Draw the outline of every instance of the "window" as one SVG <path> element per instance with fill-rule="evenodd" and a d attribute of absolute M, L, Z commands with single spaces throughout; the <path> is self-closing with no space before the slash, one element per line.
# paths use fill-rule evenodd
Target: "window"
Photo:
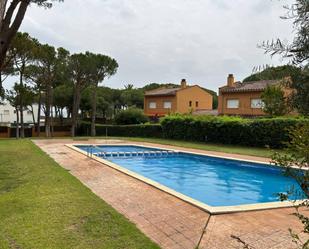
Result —
<path fill-rule="evenodd" d="M 167 109 L 171 109 L 172 105 L 171 101 L 164 101 L 164 108 Z"/>
<path fill-rule="evenodd" d="M 156 107 L 156 102 L 149 102 L 149 108 L 151 109 L 155 109 Z"/>
<path fill-rule="evenodd" d="M 227 108 L 232 109 L 237 109 L 239 106 L 239 100 L 237 99 L 231 99 L 227 100 Z"/>
<path fill-rule="evenodd" d="M 197 100 L 195 103 L 196 108 L 197 107 L 199 106 L 199 102 Z"/>
<path fill-rule="evenodd" d="M 251 99 L 251 108 L 262 108 L 263 106 L 263 101 L 260 99 Z"/>
<path fill-rule="evenodd" d="M 192 107 L 192 101 L 189 101 L 189 107 Z"/>
<path fill-rule="evenodd" d="M 9 110 L 4 110 L 3 114 L 5 115 L 9 115 L 10 114 Z"/>

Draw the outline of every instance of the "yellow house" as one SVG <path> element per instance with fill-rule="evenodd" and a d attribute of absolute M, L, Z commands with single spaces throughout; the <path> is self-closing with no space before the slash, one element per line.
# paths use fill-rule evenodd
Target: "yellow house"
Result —
<path fill-rule="evenodd" d="M 144 112 L 146 116 L 153 117 L 160 117 L 172 113 L 189 113 L 202 110 L 212 110 L 213 98 L 211 94 L 197 85 L 187 86 L 187 83 L 185 79 L 182 79 L 180 87 L 172 88 L 165 87 L 145 92 L 144 99 Z"/>

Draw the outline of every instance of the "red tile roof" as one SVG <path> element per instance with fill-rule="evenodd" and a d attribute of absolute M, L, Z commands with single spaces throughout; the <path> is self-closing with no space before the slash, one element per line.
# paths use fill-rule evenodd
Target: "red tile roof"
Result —
<path fill-rule="evenodd" d="M 220 88 L 220 92 L 224 93 L 231 92 L 243 92 L 262 91 L 269 85 L 276 85 L 280 83 L 280 81 L 278 80 L 262 80 L 260 81 L 255 81 L 242 83 L 240 82 L 235 82 L 235 86 L 234 87 L 224 86 Z"/>
<path fill-rule="evenodd" d="M 148 91 L 145 92 L 145 96 L 172 96 L 176 95 L 176 92 L 182 88 L 167 88 L 163 87 L 165 88 L 160 88 Z"/>

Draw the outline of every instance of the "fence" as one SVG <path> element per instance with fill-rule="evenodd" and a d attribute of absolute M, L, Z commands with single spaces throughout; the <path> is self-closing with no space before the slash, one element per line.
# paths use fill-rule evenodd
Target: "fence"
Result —
<path fill-rule="evenodd" d="M 70 126 L 54 126 L 53 128 L 52 126 L 51 133 L 52 137 L 67 137 L 71 135 L 70 128 Z M 17 129 L 16 127 L 7 127 L 3 126 L 2 128 L 0 125 L 0 138 L 9 138 L 16 137 L 16 133 Z M 39 135 L 36 127 L 25 127 L 24 129 L 24 133 L 25 137 L 38 137 Z M 45 137 L 45 127 L 41 127 L 40 130 L 40 137 Z M 20 132 L 21 128 L 19 131 Z"/>

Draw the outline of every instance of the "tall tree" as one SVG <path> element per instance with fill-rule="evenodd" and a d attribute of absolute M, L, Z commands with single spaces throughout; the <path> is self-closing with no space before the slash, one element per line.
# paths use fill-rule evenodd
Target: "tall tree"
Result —
<path fill-rule="evenodd" d="M 0 71 L 1 73 L 6 58 L 6 54 L 14 37 L 16 34 L 23 20 L 30 3 L 33 3 L 43 7 L 48 8 L 52 7 L 52 1 L 64 1 L 62 0 L 11 0 L 10 4 L 8 4 L 8 0 L 1 0 L 0 7 Z"/>
<path fill-rule="evenodd" d="M 39 101 L 39 105 L 41 105 L 42 90 L 44 92 L 45 106 L 45 133 L 46 137 L 50 137 L 52 128 L 52 116 L 51 114 L 53 106 L 53 91 L 56 86 L 65 78 L 67 65 L 69 56 L 69 52 L 62 48 L 58 48 L 57 50 L 53 47 L 49 45 L 45 44 L 46 45 L 39 44 L 36 50 L 35 62 L 36 60 L 35 68 L 32 68 L 33 78 L 38 88 Z M 37 129 L 40 130 L 39 125 L 39 118 L 38 120 L 38 125 Z"/>
<path fill-rule="evenodd" d="M 92 78 L 93 80 L 92 92 L 92 96 L 91 127 L 91 136 L 95 136 L 96 134 L 96 130 L 95 128 L 96 124 L 97 102 L 97 92 L 99 84 L 116 73 L 118 68 L 118 64 L 116 60 L 111 58 L 108 56 L 99 54 L 95 55 L 88 52 L 88 56 L 92 59 L 94 64 L 93 63 L 94 69 Z"/>
<path fill-rule="evenodd" d="M 36 40 L 31 37 L 26 33 L 18 33 L 14 38 L 9 49 L 8 54 L 11 59 L 10 63 L 12 64 L 12 69 L 8 72 L 19 77 L 19 83 L 21 90 L 24 86 L 25 82 L 25 76 L 27 68 L 33 63 L 34 57 L 34 51 Z M 21 93 L 20 98 L 20 106 L 21 110 L 20 115 L 21 133 L 21 137 L 24 137 L 24 124 L 23 111 L 22 111 L 25 107 L 23 99 L 23 95 Z"/>
<path fill-rule="evenodd" d="M 15 83 L 12 89 L 6 91 L 6 98 L 11 105 L 15 108 L 16 118 L 16 138 L 18 139 L 20 136 L 20 128 L 19 130 L 20 124 L 20 118 L 21 114 L 25 111 L 25 106 L 32 105 L 33 101 L 33 95 L 34 93 L 30 86 L 22 85 L 18 84 L 20 83 Z"/>
<path fill-rule="evenodd" d="M 71 134 L 74 138 L 77 124 L 80 104 L 81 98 L 81 94 L 84 89 L 93 84 L 93 71 L 94 66 L 93 59 L 90 54 L 78 53 L 80 54 L 74 54 L 70 56 L 69 61 L 69 73 L 70 77 L 73 87 L 73 100 L 72 117 Z"/>
<path fill-rule="evenodd" d="M 16 116 L 16 139 L 19 139 L 20 135 L 19 128 L 19 118 L 20 104 L 19 106 L 20 100 L 20 84 L 19 86 L 16 82 L 14 86 L 11 90 L 7 90 L 6 93 L 6 97 L 5 95 L 6 100 L 10 103 L 10 105 L 14 107 Z"/>

